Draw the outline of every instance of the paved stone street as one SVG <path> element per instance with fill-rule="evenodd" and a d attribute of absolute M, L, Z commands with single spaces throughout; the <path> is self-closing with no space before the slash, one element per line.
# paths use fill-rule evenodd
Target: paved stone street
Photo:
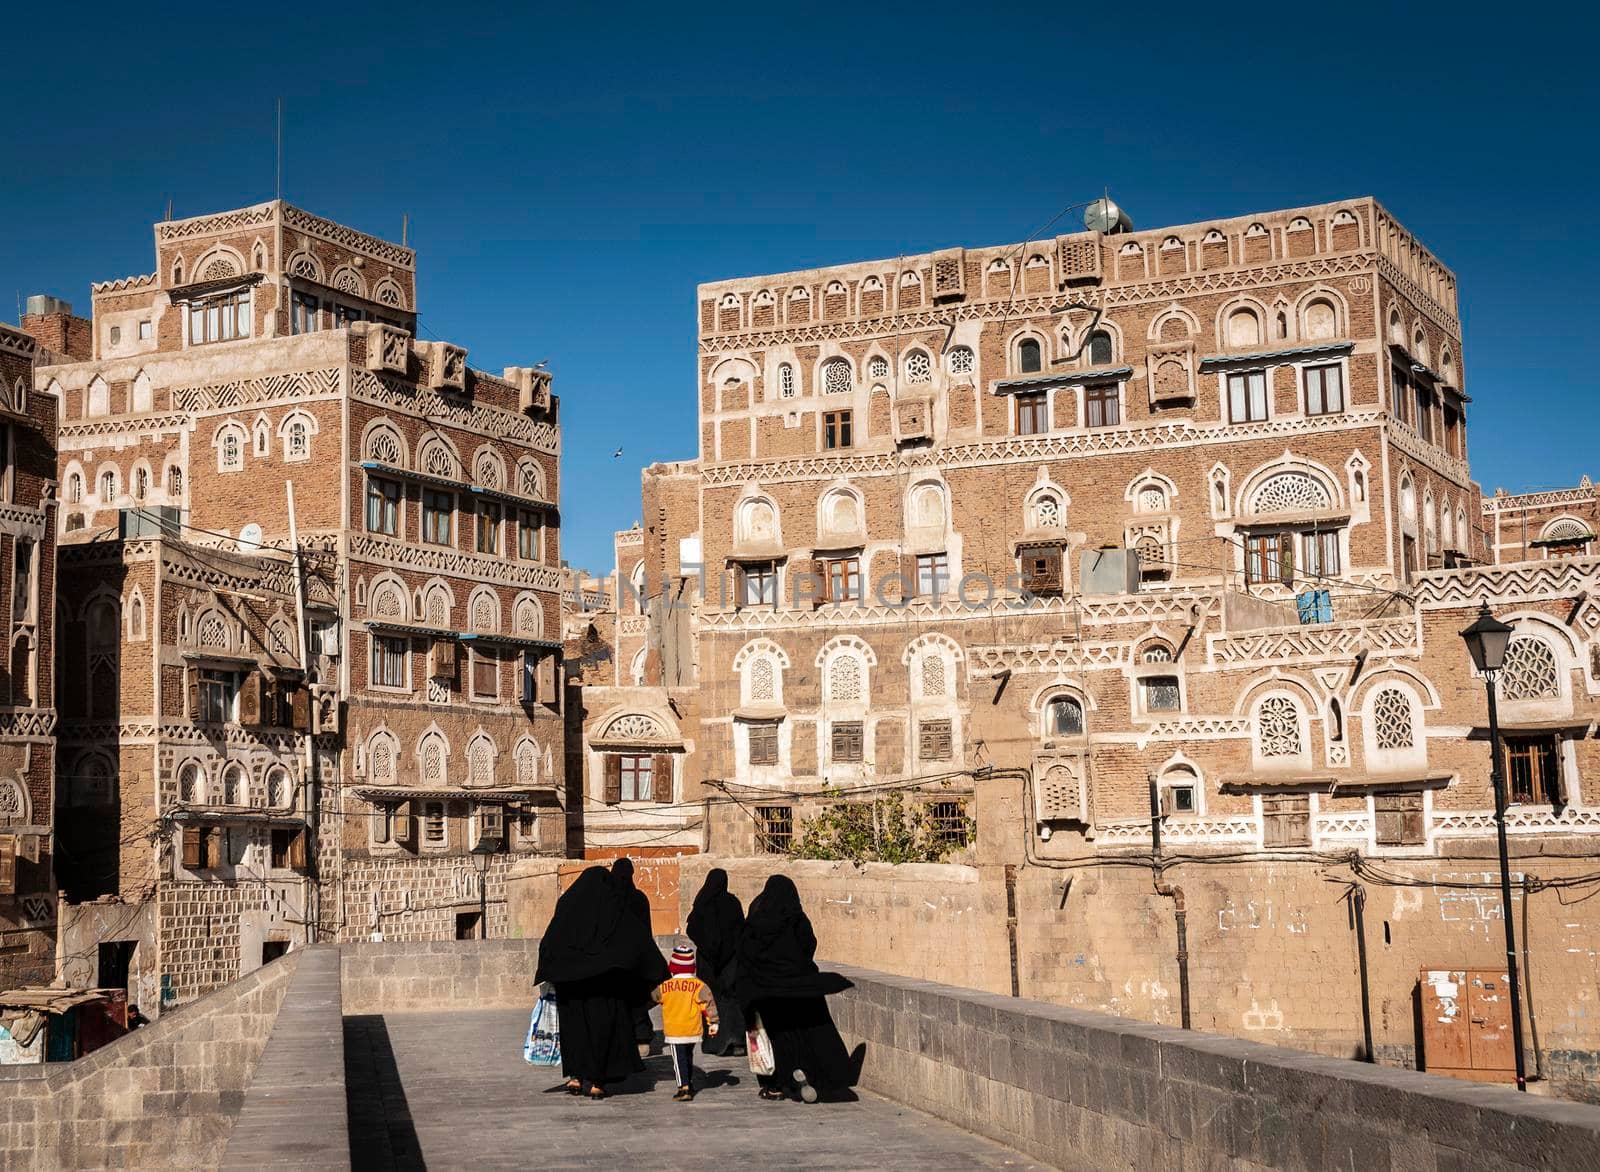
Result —
<path fill-rule="evenodd" d="M 559 1073 L 527 1065 L 520 1054 L 528 1017 L 524 1011 L 488 1010 L 471 1012 L 409 1013 L 347 1019 L 345 1028 L 351 1140 L 355 1168 L 537 1168 L 545 1170 L 632 1168 L 674 1171 L 747 1167 L 832 1170 L 872 1168 L 946 1170 L 1036 1169 L 1042 1167 L 1003 1147 L 968 1134 L 948 1124 L 863 1092 L 857 1103 L 810 1105 L 761 1102 L 744 1059 L 702 1058 L 705 1086 L 693 1104 L 675 1103 L 670 1058 L 663 1054 L 649 1058 L 647 1072 L 601 1103 L 541 1092 L 560 1083 Z"/>

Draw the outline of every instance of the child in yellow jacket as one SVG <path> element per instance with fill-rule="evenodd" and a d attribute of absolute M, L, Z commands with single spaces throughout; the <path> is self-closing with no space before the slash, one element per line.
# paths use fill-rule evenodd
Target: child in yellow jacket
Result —
<path fill-rule="evenodd" d="M 669 959 L 670 978 L 654 990 L 653 999 L 662 1006 L 664 1044 L 670 1048 L 678 1084 L 675 1101 L 691 1101 L 695 1095 L 691 1083 L 694 1047 L 702 1039 L 702 1022 L 712 1037 L 717 1034 L 719 1026 L 716 1005 L 709 987 L 696 976 L 697 960 L 695 944 L 686 937 L 678 936 Z"/>

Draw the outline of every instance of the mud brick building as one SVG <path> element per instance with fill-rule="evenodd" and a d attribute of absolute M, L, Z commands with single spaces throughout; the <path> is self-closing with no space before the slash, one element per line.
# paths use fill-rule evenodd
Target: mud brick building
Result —
<path fill-rule="evenodd" d="M 1481 523 L 1489 549 L 1489 559 L 1499 563 L 1561 557 L 1585 557 L 1598 552 L 1596 533 L 1600 533 L 1600 493 L 1586 475 L 1572 488 L 1513 494 L 1501 489 L 1483 498 Z"/>
<path fill-rule="evenodd" d="M 51 356 L 31 335 L 0 324 L 0 607 L 7 636 L 6 655 L 0 665 L 0 984 L 46 983 L 53 975 L 56 908 L 54 872 L 57 863 L 54 670 L 55 544 L 54 536 L 56 403 L 35 388 L 34 367 Z"/>
<path fill-rule="evenodd" d="M 1551 1004 L 1539 1025 L 1569 1050 L 1563 1070 L 1580 1079 L 1600 1047 L 1577 990 L 1596 988 L 1592 914 L 1574 914 L 1552 893 L 1597 871 L 1600 559 L 1520 560 L 1468 473 L 1465 382 L 1455 276 L 1373 199 L 1146 231 L 1119 230 L 712 283 L 699 288 L 698 459 L 644 470 L 642 524 L 616 535 L 615 681 L 587 681 L 568 716 L 583 738 L 569 765 L 571 837 L 586 849 L 742 855 L 786 849 L 818 804 L 885 787 L 976 814 L 981 951 L 1004 974 L 995 986 L 1163 1021 L 1176 1016 L 1174 910 L 1187 890 L 1197 1025 L 1344 1052 L 1361 1036 L 1347 926 L 1351 883 L 1395 902 L 1373 970 L 1377 1046 L 1394 1060 L 1416 1061 L 1411 1008 L 1420 970 L 1495 966 L 1492 813 L 1484 695 L 1459 635 L 1483 599 L 1517 629 L 1500 688 L 1515 868 L 1525 876 Z M 1192 869 L 1176 892 L 1151 887 L 1157 830 L 1164 856 Z"/>
<path fill-rule="evenodd" d="M 101 815 L 86 818 L 84 864 L 61 877 L 72 899 L 63 947 L 85 981 L 127 974 L 141 1001 L 185 999 L 252 969 L 284 947 L 313 939 L 434 938 L 478 932 L 480 882 L 493 910 L 511 857 L 562 848 L 557 404 L 544 371 L 512 367 L 498 377 L 472 368 L 462 346 L 416 340 L 415 257 L 411 250 L 273 202 L 155 226 L 155 272 L 94 286 L 89 355 L 43 369 L 38 378 L 62 403 L 60 536 L 79 575 L 62 614 L 74 631 L 61 703 L 71 711 L 60 760 L 68 776 L 100 779 Z"/>

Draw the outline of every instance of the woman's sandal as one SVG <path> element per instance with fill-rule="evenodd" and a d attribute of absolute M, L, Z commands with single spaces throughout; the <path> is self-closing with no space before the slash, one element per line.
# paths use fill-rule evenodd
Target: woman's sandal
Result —
<path fill-rule="evenodd" d="M 591 1086 L 587 1093 L 587 1098 L 591 1101 L 598 1101 L 609 1097 L 601 1086 Z"/>
<path fill-rule="evenodd" d="M 563 1089 L 570 1095 L 577 1095 L 581 1094 L 583 1089 L 581 1080 L 576 1078 L 566 1081 L 563 1085 Z"/>
<path fill-rule="evenodd" d="M 764 1088 L 759 1091 L 759 1096 L 762 1100 L 775 1102 L 788 1100 L 788 1096 L 784 1091 L 773 1088 Z"/>

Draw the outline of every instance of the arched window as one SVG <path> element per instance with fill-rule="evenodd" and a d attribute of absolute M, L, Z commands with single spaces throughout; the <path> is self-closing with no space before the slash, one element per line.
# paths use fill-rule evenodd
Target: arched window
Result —
<path fill-rule="evenodd" d="M 915 384 L 927 383 L 931 380 L 932 368 L 931 359 L 926 351 L 919 349 L 914 349 L 907 354 L 905 362 L 905 374 L 908 383 Z"/>
<path fill-rule="evenodd" d="M 236 764 L 232 764 L 224 768 L 222 780 L 222 804 L 230 807 L 244 804 L 246 782 L 242 767 Z"/>
<path fill-rule="evenodd" d="M 243 448 L 241 433 L 237 428 L 230 427 L 224 430 L 219 439 L 218 465 L 221 472 L 239 471 L 243 466 L 242 452 Z"/>
<path fill-rule="evenodd" d="M 1017 360 L 1019 373 L 1039 373 L 1042 369 L 1042 353 L 1040 342 L 1033 338 L 1024 338 L 1017 345 Z"/>
<path fill-rule="evenodd" d="M 1090 334 L 1087 344 L 1087 352 L 1088 362 L 1093 366 L 1100 366 L 1109 365 L 1114 359 L 1113 343 L 1110 334 L 1104 331 L 1098 330 Z"/>
<path fill-rule="evenodd" d="M 149 473 L 143 466 L 134 468 L 133 479 L 133 495 L 136 500 L 143 501 L 147 495 L 149 484 Z"/>
<path fill-rule="evenodd" d="M 183 491 L 183 471 L 178 465 L 170 465 L 167 470 L 167 476 L 168 494 L 175 499 L 181 498 Z"/>
<path fill-rule="evenodd" d="M 796 394 L 796 386 L 794 368 L 790 363 L 784 363 L 779 366 L 779 387 L 780 397 L 784 399 L 794 398 Z"/>
<path fill-rule="evenodd" d="M 105 379 L 97 375 L 90 383 L 87 392 L 87 404 L 86 413 L 90 416 L 102 416 L 110 413 L 110 388 Z"/>
<path fill-rule="evenodd" d="M 1552 648 L 1544 640 L 1531 636 L 1515 636 L 1508 645 L 1499 679 L 1499 689 L 1502 698 L 1509 701 L 1559 698 L 1561 693 L 1558 667 Z"/>
<path fill-rule="evenodd" d="M 835 656 L 830 664 L 827 679 L 829 700 L 834 702 L 855 703 L 863 701 L 865 693 L 865 670 L 861 659 L 854 654 L 844 653 Z"/>
<path fill-rule="evenodd" d="M 752 703 L 773 703 L 776 699 L 776 668 L 771 657 L 764 655 L 753 657 L 746 666 L 748 696 Z"/>
<path fill-rule="evenodd" d="M 179 801 L 186 805 L 198 805 L 204 803 L 204 795 L 201 772 L 198 765 L 192 762 L 183 766 L 179 775 Z"/>
<path fill-rule="evenodd" d="M 1076 698 L 1067 696 L 1053 698 L 1047 705 L 1045 711 L 1044 736 L 1049 737 L 1078 736 L 1084 733 L 1084 714 L 1082 705 Z"/>
<path fill-rule="evenodd" d="M 944 655 L 937 650 L 925 652 L 920 661 L 920 677 L 921 693 L 924 698 L 942 698 L 948 696 L 948 680 Z"/>
<path fill-rule="evenodd" d="M 1134 498 L 1136 510 L 1141 513 L 1161 513 L 1167 510 L 1167 492 L 1161 484 L 1147 481 L 1139 486 Z"/>
<path fill-rule="evenodd" d="M 889 361 L 881 355 L 875 355 L 869 360 L 868 367 L 869 378 L 880 380 L 886 378 L 889 372 Z"/>
<path fill-rule="evenodd" d="M 1253 310 L 1246 308 L 1234 309 L 1227 319 L 1227 345 L 1234 348 L 1257 346 L 1261 344 L 1261 336 L 1260 319 Z"/>
<path fill-rule="evenodd" d="M 264 419 L 256 422 L 254 429 L 253 454 L 257 456 L 267 456 L 270 451 L 270 430 L 267 423 Z"/>
<path fill-rule="evenodd" d="M 1057 529 L 1065 524 L 1065 514 L 1060 497 L 1055 492 L 1045 491 L 1037 494 L 1031 499 L 1027 528 L 1032 529 Z"/>
<path fill-rule="evenodd" d="M 100 480 L 100 495 L 103 502 L 108 504 L 113 502 L 116 496 L 117 478 L 115 471 L 109 469 L 102 472 Z"/>
<path fill-rule="evenodd" d="M 285 769 L 275 768 L 267 777 L 267 801 L 271 807 L 282 810 L 290 808 L 293 803 L 293 788 L 289 774 Z"/>
<path fill-rule="evenodd" d="M 1333 339 L 1337 333 L 1336 315 L 1333 307 L 1328 301 L 1318 299 L 1305 306 L 1302 316 L 1302 335 L 1305 339 L 1317 341 Z"/>
<path fill-rule="evenodd" d="M 1256 721 L 1257 752 L 1260 757 L 1267 759 L 1295 758 L 1301 756 L 1305 750 L 1301 727 L 1301 713 L 1298 705 L 1291 697 L 1283 695 L 1271 695 L 1262 700 L 1257 710 Z"/>
<path fill-rule="evenodd" d="M 1397 688 L 1383 688 L 1376 693 L 1371 705 L 1371 719 L 1373 723 L 1373 743 L 1375 748 L 1382 751 L 1410 751 L 1415 745 L 1413 706 L 1406 693 Z"/>
<path fill-rule="evenodd" d="M 827 360 L 822 367 L 824 393 L 830 394 L 847 394 L 852 388 L 853 379 L 849 362 L 841 358 Z"/>
<path fill-rule="evenodd" d="M 975 359 L 973 350 L 964 346 L 958 346 L 951 350 L 948 357 L 948 368 L 951 374 L 958 375 L 970 375 L 975 370 Z"/>
<path fill-rule="evenodd" d="M 290 422 L 287 433 L 286 452 L 286 458 L 292 460 L 302 460 L 309 457 L 309 433 L 307 425 L 303 419 L 295 418 Z"/>
<path fill-rule="evenodd" d="M 1310 512 L 1328 509 L 1332 502 L 1326 488 L 1312 476 L 1299 472 L 1285 472 L 1273 476 L 1263 483 L 1254 496 L 1252 513 L 1259 515 Z"/>
<path fill-rule="evenodd" d="M 943 530 L 946 522 L 945 498 L 943 488 L 937 483 L 924 483 L 916 486 L 912 491 L 908 521 L 910 527 L 921 530 Z"/>
<path fill-rule="evenodd" d="M 83 498 L 83 478 L 80 473 L 74 472 L 69 475 L 67 483 L 67 498 L 70 503 L 80 503 Z"/>

